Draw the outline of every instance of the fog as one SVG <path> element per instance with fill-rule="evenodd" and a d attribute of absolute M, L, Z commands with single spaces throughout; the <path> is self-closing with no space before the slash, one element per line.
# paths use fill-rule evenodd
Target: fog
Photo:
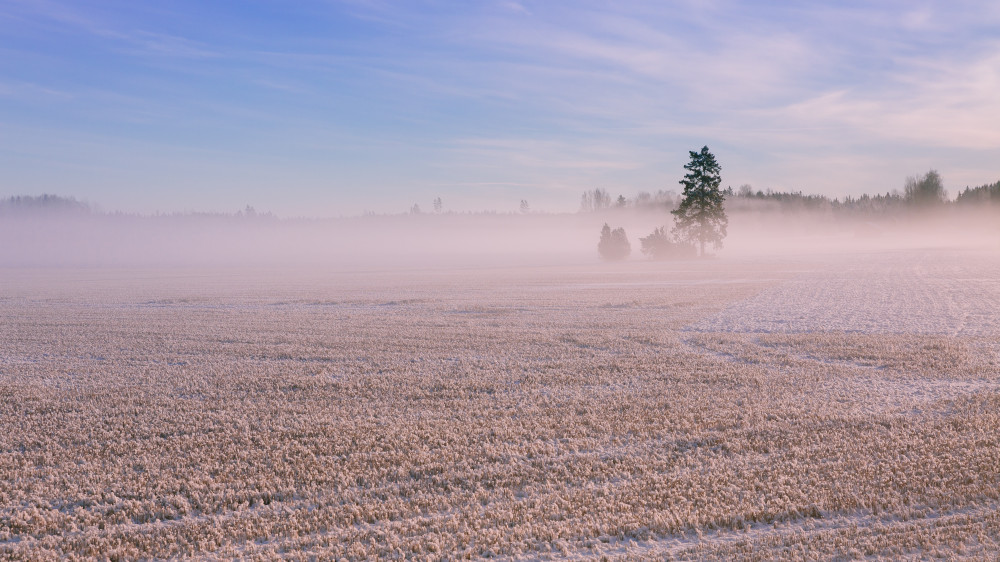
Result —
<path fill-rule="evenodd" d="M 1000 437 L 1000 228 L 996 213 L 941 204 L 936 211 L 871 213 L 798 210 L 747 200 L 731 205 L 726 243 L 708 258 L 654 261 L 640 252 L 640 238 L 673 221 L 667 209 L 608 209 L 570 214 L 419 214 L 299 221 L 255 215 L 128 216 L 80 211 L 0 214 L 0 368 L 5 400 L 0 401 L 0 449 L 9 452 L 0 485 L 0 559 L 215 557 L 277 558 L 293 551 L 325 559 L 457 555 L 470 557 L 667 558 L 699 559 L 780 558 L 792 537 L 812 559 L 849 558 L 845 544 L 885 558 L 901 558 L 921 544 L 942 553 L 996 552 Z M 623 261 L 601 261 L 597 247 L 603 225 L 626 231 L 632 253 Z"/>
<path fill-rule="evenodd" d="M 453 213 L 368 216 L 325 220 L 280 219 L 269 216 L 209 215 L 135 216 L 91 213 L 37 213 L 0 215 L 0 267 L 315 266 L 349 268 L 412 268 L 417 267 L 584 264 L 600 262 L 596 247 L 603 224 L 625 229 L 632 247 L 628 262 L 650 261 L 640 250 L 640 239 L 658 226 L 673 226 L 669 210 L 607 209 L 600 211 L 569 214 L 459 214 Z M 764 204 L 744 204 L 729 211 L 728 234 L 721 249 L 713 250 L 710 259 L 735 260 L 779 256 L 811 256 L 920 248 L 953 248 L 1000 249 L 1000 213 L 985 209 L 942 208 L 936 211 L 900 213 L 872 216 L 811 211 L 788 211 Z"/>

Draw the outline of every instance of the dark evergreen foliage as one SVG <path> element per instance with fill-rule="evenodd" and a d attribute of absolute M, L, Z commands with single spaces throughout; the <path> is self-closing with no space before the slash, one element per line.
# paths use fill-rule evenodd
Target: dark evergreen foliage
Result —
<path fill-rule="evenodd" d="M 689 171 L 680 182 L 684 186 L 682 199 L 677 209 L 671 211 L 675 216 L 674 234 L 679 240 L 698 245 L 701 257 L 705 255 L 705 245 L 711 243 L 716 249 L 721 248 L 723 239 L 727 233 L 728 220 L 724 207 L 725 194 L 720 190 L 721 179 L 720 175 L 721 167 L 706 145 L 700 152 L 690 151 L 690 162 L 683 167 Z"/>
<path fill-rule="evenodd" d="M 956 204 L 965 205 L 1000 204 L 1000 181 L 980 186 L 973 188 L 967 188 L 956 196 Z"/>
<path fill-rule="evenodd" d="M 827 211 L 840 214 L 869 216 L 881 214 L 903 208 L 905 202 L 904 196 L 896 192 L 872 195 L 866 194 L 856 197 L 848 196 L 843 199 L 835 198 L 831 199 L 823 195 L 806 195 L 801 192 L 782 192 L 769 189 L 754 191 L 750 185 L 743 185 L 735 193 L 732 199 L 727 199 L 727 206 L 737 211 L 748 208 L 746 202 L 759 201 L 773 203 L 775 211 L 795 211 L 799 210 L 816 211 Z"/>

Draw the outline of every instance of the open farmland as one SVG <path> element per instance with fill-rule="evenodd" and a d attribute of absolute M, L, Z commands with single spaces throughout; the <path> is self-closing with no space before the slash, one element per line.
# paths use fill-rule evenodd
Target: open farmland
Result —
<path fill-rule="evenodd" d="M 996 253 L 915 250 L 819 260 L 801 258 L 543 267 L 415 269 L 409 271 L 0 269 L 0 558 L 121 557 L 573 558 L 593 556 L 671 558 L 996 557 L 1000 549 L 1000 257 Z"/>

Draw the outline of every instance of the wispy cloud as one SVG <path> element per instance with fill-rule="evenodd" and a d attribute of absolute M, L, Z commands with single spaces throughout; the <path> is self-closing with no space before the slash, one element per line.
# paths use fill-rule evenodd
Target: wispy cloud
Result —
<path fill-rule="evenodd" d="M 1000 89 L 1000 45 L 995 52 L 983 54 L 970 60 L 955 60 L 950 58 L 903 60 L 897 61 L 899 69 L 887 75 L 877 89 L 844 89 L 821 93 L 809 99 L 773 111 L 772 116 L 785 122 L 820 128 L 829 127 L 848 127 L 868 137 L 896 143 L 915 143 L 932 146 L 983 149 L 1000 149 L 1000 98 L 996 94 Z"/>
<path fill-rule="evenodd" d="M 145 29 L 156 25 L 156 21 L 122 21 L 114 16 L 114 12 L 96 13 L 96 10 L 84 10 L 82 4 L 49 0 L 33 0 L 29 2 L 14 0 L 8 7 L 7 15 L 20 21 L 61 26 L 65 32 L 73 32 L 86 34 L 119 44 L 133 55 L 144 56 L 152 55 L 191 58 L 206 58 L 223 56 L 221 52 L 211 47 L 206 43 L 173 34 Z"/>
<path fill-rule="evenodd" d="M 12 0 L 0 6 L 0 50 L 14 54 L 0 64 L 0 96 L 9 102 L 0 117 L 25 127 L 59 124 L 68 132 L 117 135 L 123 147 L 144 139 L 154 144 L 245 150 L 249 160 L 266 151 L 282 155 L 293 172 L 321 184 L 331 168 L 316 163 L 328 159 L 349 179 L 360 209 L 365 188 L 425 191 L 435 185 L 532 185 L 551 195 L 611 184 L 628 191 L 673 185 L 687 150 L 707 144 L 720 152 L 726 182 L 758 181 L 839 195 L 896 187 L 898 176 L 936 166 L 948 178 L 970 178 L 992 168 L 1000 136 L 1000 44 L 994 31 L 1000 23 L 1000 4 L 985 1 L 794 4 L 727 0 L 542 2 L 501 0 L 475 3 L 429 0 L 345 0 L 300 3 L 290 6 L 255 5 L 223 14 L 200 3 L 99 5 L 48 0 Z"/>
<path fill-rule="evenodd" d="M 29 82 L 0 82 L 0 96 L 11 98 L 17 98 L 24 101 L 40 102 L 44 100 L 49 100 L 64 101 L 73 99 L 75 96 L 73 93 Z"/>
<path fill-rule="evenodd" d="M 476 138 L 459 140 L 453 150 L 460 154 L 463 160 L 476 159 L 500 168 L 509 167 L 524 169 L 553 171 L 557 170 L 585 172 L 595 170 L 629 170 L 641 167 L 641 163 L 629 157 L 635 155 L 629 147 L 622 146 L 614 147 L 607 144 L 588 142 L 579 139 L 575 142 L 533 139 L 529 138 Z"/>

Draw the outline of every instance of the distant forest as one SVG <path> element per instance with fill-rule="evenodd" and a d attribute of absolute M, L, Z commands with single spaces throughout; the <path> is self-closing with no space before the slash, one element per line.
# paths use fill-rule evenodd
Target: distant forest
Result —
<path fill-rule="evenodd" d="M 90 206 L 73 198 L 47 194 L 38 196 L 13 196 L 0 200 L 0 215 L 42 213 L 53 213 L 84 214 L 92 212 Z"/>
<path fill-rule="evenodd" d="M 988 204 L 1000 204 L 1000 181 L 994 183 L 973 188 L 967 188 L 958 194 L 956 200 L 956 204 L 967 205 L 971 205 L 987 203 Z"/>
<path fill-rule="evenodd" d="M 725 190 L 727 211 L 737 213 L 744 211 L 810 211 L 852 215 L 873 216 L 898 212 L 914 208 L 1000 208 L 1000 181 L 975 187 L 967 187 L 956 194 L 955 200 L 947 200 L 937 172 L 932 171 L 921 177 L 909 177 L 903 192 L 896 191 L 857 197 L 832 198 L 822 195 L 807 195 L 800 192 L 785 192 L 768 190 L 755 190 L 749 185 L 744 185 L 735 190 L 731 186 Z M 91 215 L 128 216 L 136 217 L 140 215 L 118 212 L 106 213 L 98 211 L 88 204 L 69 197 L 47 194 L 36 196 L 12 196 L 0 200 L 0 216 L 62 215 L 69 216 Z M 623 195 L 614 196 L 606 190 L 598 188 L 582 193 L 579 211 L 583 213 L 610 210 L 632 210 L 666 211 L 676 208 L 681 198 L 673 191 L 641 192 L 630 198 Z M 198 212 L 157 214 L 152 217 L 187 217 L 253 219 L 272 220 L 278 218 L 269 212 L 258 212 L 250 205 L 233 213 L 210 213 Z M 531 214 L 526 200 L 521 200 L 520 214 Z M 434 204 L 435 214 L 441 213 L 442 205 L 439 197 Z M 420 214 L 419 208 L 415 205 L 406 214 Z M 498 214 L 494 211 L 484 211 L 476 214 Z"/>
<path fill-rule="evenodd" d="M 895 191 L 872 195 L 866 194 L 856 197 L 833 198 L 823 195 L 807 195 L 800 192 L 785 192 L 768 190 L 754 190 L 752 186 L 746 184 L 735 190 L 731 187 L 725 189 L 727 211 L 732 212 L 759 210 L 792 211 L 818 211 L 849 214 L 876 215 L 917 208 L 1000 208 L 1000 181 L 976 187 L 967 187 L 958 193 L 953 201 L 947 199 L 938 174 L 932 171 L 921 177 L 908 178 L 903 192 Z M 600 188 L 583 193 L 581 199 L 580 212 L 587 212 L 617 208 L 654 209 L 673 209 L 680 199 L 674 192 L 662 191 L 652 194 L 643 192 L 631 200 L 621 195 L 615 197 Z"/>
<path fill-rule="evenodd" d="M 0 217 L 7 216 L 30 216 L 34 215 L 65 216 L 102 215 L 120 217 L 141 217 L 135 213 L 126 213 L 118 211 L 108 213 L 100 212 L 88 204 L 74 198 L 48 194 L 38 196 L 12 196 L 5 199 L 0 199 Z M 248 205 L 244 209 L 231 213 L 210 212 L 158 213 L 150 216 L 157 218 L 184 217 L 227 218 L 247 218 L 276 219 L 271 212 L 258 213 L 253 207 Z"/>

